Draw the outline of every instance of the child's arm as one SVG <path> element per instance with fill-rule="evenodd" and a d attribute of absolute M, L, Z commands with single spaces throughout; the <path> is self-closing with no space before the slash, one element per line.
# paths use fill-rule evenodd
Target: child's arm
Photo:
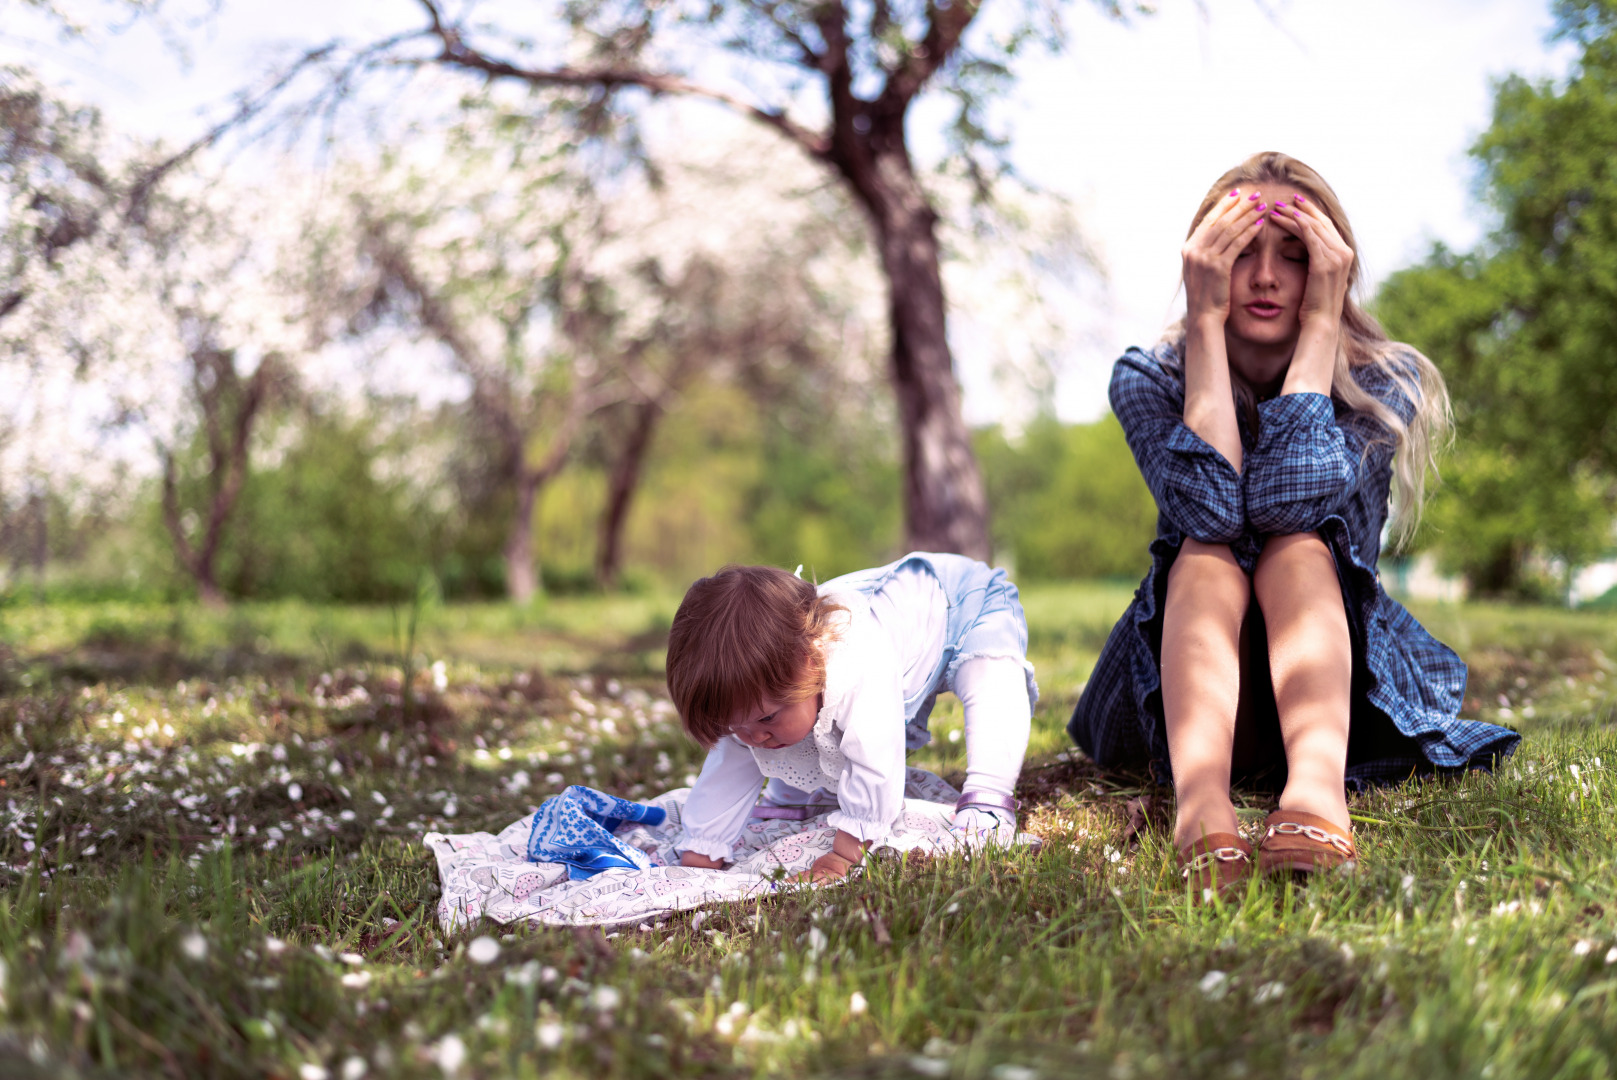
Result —
<path fill-rule="evenodd" d="M 681 865 L 705 868 L 721 868 L 728 860 L 735 842 L 758 798 L 763 777 L 749 749 L 727 735 L 711 750 L 686 801 L 682 817 L 684 834 L 675 846 L 681 853 Z"/>
<path fill-rule="evenodd" d="M 871 844 L 885 838 L 902 812 L 906 774 L 906 736 L 899 662 L 890 639 L 870 619 L 852 621 L 828 662 L 828 690 L 842 734 L 839 748 L 845 760 L 837 781 L 839 809 L 829 816 L 827 824 L 837 829 L 832 852 L 819 858 L 805 875 L 817 881 L 844 876 Z M 836 665 L 836 683 L 848 688 L 839 694 L 834 688 L 829 666 Z"/>

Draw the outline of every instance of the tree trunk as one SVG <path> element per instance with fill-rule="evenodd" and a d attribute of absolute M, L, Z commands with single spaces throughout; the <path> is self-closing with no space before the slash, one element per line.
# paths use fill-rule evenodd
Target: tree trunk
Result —
<path fill-rule="evenodd" d="M 539 477 L 525 471 L 515 482 L 516 504 L 504 551 L 507 593 L 509 599 L 519 604 L 529 603 L 540 590 L 540 577 L 534 550 L 533 520 L 540 486 Z"/>
<path fill-rule="evenodd" d="M 622 555 L 622 534 L 634 494 L 637 489 L 645 457 L 663 410 L 659 401 L 648 401 L 640 404 L 633 411 L 632 424 L 627 441 L 612 468 L 605 506 L 599 527 L 596 563 L 596 581 L 601 588 L 610 589 L 616 586 L 621 571 Z"/>
<path fill-rule="evenodd" d="M 910 549 L 961 553 L 986 561 L 992 557 L 986 493 L 961 409 L 961 393 L 953 371 L 946 330 L 946 307 L 935 226 L 937 217 L 918 181 L 903 144 L 901 117 L 896 132 L 881 138 L 875 132 L 863 153 L 833 154 L 871 216 L 890 293 L 891 375 L 902 427 L 906 545 Z"/>

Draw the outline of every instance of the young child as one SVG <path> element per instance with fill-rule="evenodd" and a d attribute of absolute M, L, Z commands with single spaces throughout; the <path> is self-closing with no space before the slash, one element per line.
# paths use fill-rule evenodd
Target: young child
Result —
<path fill-rule="evenodd" d="M 1423 480 L 1449 412 L 1438 369 L 1415 349 L 1393 342 L 1351 299 L 1358 269 L 1353 233 L 1336 195 L 1317 172 L 1287 155 L 1264 152 L 1225 173 L 1203 198 L 1182 251 L 1187 316 L 1155 349 L 1130 349 L 1114 367 L 1110 399 L 1160 513 L 1151 569 L 1105 646 L 1068 726 L 1076 742 L 1102 766 L 1147 766 L 1172 779 L 1177 797 L 1176 846 L 1193 897 L 1239 888 L 1251 869 L 1255 850 L 1241 835 L 1230 793 L 1232 775 L 1268 775 L 1282 790 L 1256 851 L 1260 871 L 1324 870 L 1356 861 L 1345 787 L 1490 766 L 1516 747 L 1515 732 L 1460 716 L 1466 666 L 1382 590 L 1376 567 L 1391 495 L 1402 537 L 1418 519 Z"/>
<path fill-rule="evenodd" d="M 1028 630 L 1016 588 L 1002 571 L 953 554 L 913 553 L 885 567 L 851 573 L 817 587 L 782 569 L 730 565 L 690 587 L 672 623 L 667 660 L 667 682 L 686 731 L 710 752 L 683 809 L 682 865 L 719 869 L 726 862 L 749 816 L 794 816 L 835 802 L 828 823 L 837 829 L 833 851 L 815 861 L 809 873 L 816 882 L 842 877 L 871 844 L 886 837 L 903 811 L 907 752 L 930 742 L 927 720 L 938 694 L 946 688 L 962 699 L 968 773 L 955 824 L 966 829 L 1014 829 L 1016 803 L 1012 795 L 1027 745 L 1037 689 L 1026 652 Z M 766 803 L 759 805 L 760 788 L 767 777 Z"/>

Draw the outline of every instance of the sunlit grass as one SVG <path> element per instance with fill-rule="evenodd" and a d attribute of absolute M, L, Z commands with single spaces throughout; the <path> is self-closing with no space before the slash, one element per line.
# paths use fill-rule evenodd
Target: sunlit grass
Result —
<path fill-rule="evenodd" d="M 639 796 L 682 784 L 701 761 L 660 697 L 660 646 L 675 596 L 556 600 L 526 612 L 497 605 L 423 608 L 409 657 L 406 612 L 276 605 L 213 613 L 190 608 L 18 607 L 0 617 L 0 1075 L 299 1076 L 893 1075 L 1027 1080 L 1030 1076 L 1610 1076 L 1617 1051 L 1617 881 L 1613 715 L 1617 617 L 1501 607 L 1421 608 L 1417 613 L 1473 662 L 1469 711 L 1527 731 L 1521 752 L 1498 774 L 1410 784 L 1355 799 L 1362 872 L 1308 883 L 1258 882 L 1230 906 L 1194 910 L 1180 894 L 1165 831 L 1172 796 L 1066 758 L 1065 716 L 1130 588 L 1076 585 L 1023 589 L 1043 694 L 1023 790 L 1025 827 L 1044 843 L 982 858 L 875 863 L 858 881 L 597 934 L 480 926 L 446 937 L 436 923 L 437 875 L 423 832 L 497 830 L 572 781 Z M 947 774 L 964 768 L 958 707 L 946 696 L 934 718 L 935 742 L 913 760 Z"/>

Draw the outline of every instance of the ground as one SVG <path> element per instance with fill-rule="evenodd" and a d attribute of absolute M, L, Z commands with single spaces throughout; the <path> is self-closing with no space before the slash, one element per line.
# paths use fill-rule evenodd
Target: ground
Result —
<path fill-rule="evenodd" d="M 608 933 L 478 926 L 447 936 L 435 924 L 436 866 L 419 841 L 425 831 L 496 831 L 569 782 L 637 796 L 684 784 L 701 761 L 664 700 L 658 670 L 674 596 L 559 599 L 536 605 L 342 609 L 266 604 L 217 613 L 186 606 L 11 606 L 0 613 L 0 1075 L 267 1077 L 764 1075 L 972 1077 L 1351 1076 L 1606 1077 L 1617 1058 L 1616 780 L 1617 616 L 1480 605 L 1416 609 L 1472 666 L 1467 713 L 1520 727 L 1526 740 L 1499 772 L 1380 790 L 1353 801 L 1362 870 L 1305 884 L 1266 880 L 1226 907 L 1191 908 L 1178 887 L 1166 830 L 1172 795 L 1135 778 L 1102 775 L 1069 749 L 1061 726 L 1129 587 L 1073 584 L 1024 590 L 1042 696 L 1023 791 L 1023 827 L 1044 843 L 985 858 L 875 863 L 857 881 Z M 963 764 L 958 708 L 941 707 L 917 764 L 956 777 Z M 1251 795 L 1242 812 L 1257 821 L 1266 805 Z"/>

